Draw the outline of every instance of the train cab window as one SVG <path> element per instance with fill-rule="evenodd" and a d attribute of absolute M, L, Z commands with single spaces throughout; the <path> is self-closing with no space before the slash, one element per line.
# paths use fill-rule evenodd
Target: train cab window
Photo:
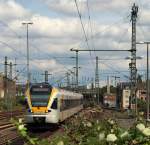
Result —
<path fill-rule="evenodd" d="M 55 98 L 52 104 L 51 108 L 53 109 L 57 109 L 57 105 L 58 103 L 57 98 Z"/>
<path fill-rule="evenodd" d="M 33 107 L 46 107 L 48 104 L 49 99 L 51 94 L 52 88 L 50 85 L 46 84 L 40 84 L 42 83 L 38 84 L 32 85 L 30 89 L 31 101 Z"/>

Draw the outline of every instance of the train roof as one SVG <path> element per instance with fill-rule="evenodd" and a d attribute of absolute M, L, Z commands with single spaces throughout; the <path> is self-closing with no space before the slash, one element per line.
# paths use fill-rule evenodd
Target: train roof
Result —
<path fill-rule="evenodd" d="M 38 87 L 39 86 L 44 87 L 48 87 L 52 88 L 52 86 L 48 83 L 32 83 L 31 85 L 30 83 L 30 88 L 33 87 Z"/>
<path fill-rule="evenodd" d="M 75 92 L 68 90 L 62 89 L 55 87 L 53 87 L 59 90 L 60 92 L 64 92 L 66 95 L 67 93 L 69 94 L 72 93 L 70 94 L 77 95 L 83 95 L 80 93 Z"/>
<path fill-rule="evenodd" d="M 68 94 L 72 93 L 74 95 L 83 95 L 80 93 L 74 92 L 69 90 L 61 89 L 57 87 L 54 87 L 48 83 L 42 82 L 44 83 L 34 83 L 30 84 L 30 87 L 39 87 L 37 86 L 47 87 L 54 88 L 60 91 L 61 92 L 68 93 Z"/>

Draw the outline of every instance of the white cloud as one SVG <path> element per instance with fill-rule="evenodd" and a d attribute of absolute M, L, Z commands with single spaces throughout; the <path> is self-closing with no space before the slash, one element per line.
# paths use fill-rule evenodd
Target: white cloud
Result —
<path fill-rule="evenodd" d="M 1 0 L 0 3 L 0 17 L 2 20 L 9 21 L 13 19 L 22 19 L 22 16 L 27 17 L 29 16 L 29 12 L 24 8 L 20 5 L 18 4 L 13 0 Z"/>
<path fill-rule="evenodd" d="M 33 26 L 29 26 L 29 37 L 30 57 L 35 61 L 30 65 L 40 70 L 45 70 L 50 68 L 50 70 L 57 70 L 59 68 L 64 70 L 64 66 L 70 68 L 71 66 L 69 63 L 59 62 L 53 59 L 54 55 L 65 56 L 71 56 L 75 54 L 69 51 L 70 48 L 75 47 L 87 49 L 84 36 L 82 31 L 80 22 L 78 17 L 70 17 L 73 15 L 75 16 L 77 13 L 74 1 L 72 0 L 46 0 L 43 2 L 47 3 L 51 10 L 62 13 L 68 15 L 57 15 L 57 17 L 50 17 L 35 13 L 32 12 L 13 0 L 0 0 L 0 20 L 6 23 L 7 25 L 1 23 L 0 27 L 1 33 L 0 40 L 5 42 L 14 47 L 18 53 L 4 45 L 0 45 L 1 52 L 1 56 L 8 55 L 9 57 L 16 56 L 20 59 L 25 59 L 26 54 L 26 28 L 21 24 L 23 20 L 29 20 L 33 22 Z M 100 13 L 104 15 L 98 19 L 93 17 L 92 21 L 93 27 L 93 39 L 88 41 L 91 47 L 93 42 L 96 49 L 130 49 L 131 47 L 130 40 L 131 42 L 131 23 L 129 24 L 121 22 L 118 24 L 111 25 L 109 24 L 100 23 L 99 19 L 106 17 L 105 19 L 112 19 L 114 18 L 107 17 L 106 13 L 115 13 L 115 16 L 121 15 L 123 10 L 127 9 L 130 10 L 131 6 L 131 1 L 109 0 L 89 0 L 89 5 L 92 12 L 97 15 Z M 137 27 L 137 40 L 146 39 L 150 37 L 149 33 L 145 33 L 150 30 L 149 25 L 148 25 L 150 21 L 149 12 L 148 8 L 140 13 L 139 23 L 141 25 Z M 95 54 L 101 57 L 119 57 L 126 57 L 129 53 L 124 54 L 112 53 L 104 53 L 97 53 Z M 111 62 L 117 68 L 124 69 L 128 69 L 128 61 L 124 61 L 123 63 Z M 83 13 L 87 12 L 86 4 L 86 0 L 78 0 L 79 6 Z M 83 18 L 83 22 L 85 26 L 86 33 L 88 29 L 89 31 L 88 19 Z M 81 53 L 79 56 L 82 64 L 82 58 L 89 56 L 89 53 Z M 145 34 L 144 39 L 139 33 L 139 28 L 143 27 Z M 145 55 L 145 50 L 143 49 L 139 51 L 138 50 L 137 54 Z M 88 63 L 88 67 L 93 69 L 92 63 Z M 102 69 L 107 69 L 106 66 L 102 65 Z M 88 75 L 90 75 L 92 71 L 88 71 Z M 20 51 L 25 55 L 24 58 L 20 52 Z M 82 68 L 80 73 L 85 72 Z M 22 36 L 22 38 L 18 39 L 18 36 Z M 95 57 L 92 51 L 92 57 Z M 38 49 L 34 48 L 35 45 Z M 138 67 L 142 67 L 141 65 Z M 52 58 L 49 60 L 47 59 Z"/>
<path fill-rule="evenodd" d="M 95 12 L 106 12 L 115 13 L 124 9 L 131 6 L 131 4 L 135 1 L 133 0 L 126 0 L 122 1 L 118 0 L 89 0 L 88 2 L 91 10 Z M 52 10 L 61 13 L 69 15 L 75 15 L 77 14 L 76 3 L 75 5 L 75 0 L 40 0 L 43 2 L 47 4 L 51 11 Z M 87 12 L 87 0 L 77 0 L 78 5 L 80 10 L 82 14 L 83 13 Z"/>

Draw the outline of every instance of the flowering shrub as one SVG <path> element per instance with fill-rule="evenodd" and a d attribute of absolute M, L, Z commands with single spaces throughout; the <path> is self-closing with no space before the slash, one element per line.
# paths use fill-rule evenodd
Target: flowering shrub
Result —
<path fill-rule="evenodd" d="M 101 121 L 97 120 L 93 120 L 91 121 L 85 118 L 84 119 L 79 117 L 74 120 L 68 124 L 67 124 L 66 128 L 66 132 L 69 137 L 71 142 L 69 143 L 72 145 L 80 144 L 81 145 L 126 145 L 150 145 L 150 127 L 149 127 L 144 124 L 147 124 L 140 119 L 129 129 L 124 129 L 118 126 L 116 122 L 114 120 L 110 119 Z"/>
<path fill-rule="evenodd" d="M 141 119 L 136 122 L 130 129 L 124 129 L 118 126 L 115 120 L 110 119 L 101 121 L 97 120 L 90 120 L 85 117 L 77 116 L 71 119 L 70 119 L 68 123 L 67 124 L 63 126 L 65 131 L 64 133 L 54 135 L 54 137 L 50 139 L 51 140 L 47 139 L 40 140 L 36 138 L 32 138 L 27 134 L 27 130 L 22 121 L 23 120 L 16 121 L 15 123 L 19 132 L 28 144 L 37 145 L 42 145 L 40 144 L 47 145 L 78 145 L 76 144 L 83 145 L 150 145 L 150 126 L 149 126 L 142 120 Z"/>
<path fill-rule="evenodd" d="M 143 131 L 145 129 L 145 125 L 141 123 L 140 123 L 136 125 L 136 127 L 139 131 Z"/>
<path fill-rule="evenodd" d="M 26 143 L 23 145 L 64 145 L 69 144 L 69 137 L 68 139 L 67 135 L 64 134 L 63 136 L 54 136 L 53 139 L 52 138 L 50 142 L 49 139 L 40 139 L 36 137 L 36 138 L 29 136 L 29 132 L 28 134 L 27 129 L 25 125 L 22 120 L 23 119 L 16 120 L 12 119 L 11 122 L 16 125 L 17 129 L 18 132 L 23 139 L 23 141 Z"/>
<path fill-rule="evenodd" d="M 27 133 L 27 128 L 26 128 L 24 123 L 23 123 L 22 119 L 20 119 L 17 121 L 13 119 L 12 118 L 12 123 L 14 123 L 16 125 L 17 129 L 17 130 L 24 139 L 26 143 L 27 141 L 28 144 L 35 145 L 37 143 L 38 139 L 36 138 L 31 138 Z"/>

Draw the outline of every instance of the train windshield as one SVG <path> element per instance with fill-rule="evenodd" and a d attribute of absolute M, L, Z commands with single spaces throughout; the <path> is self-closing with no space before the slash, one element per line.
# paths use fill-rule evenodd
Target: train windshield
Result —
<path fill-rule="evenodd" d="M 49 98 L 52 90 L 51 86 L 45 86 L 41 85 L 39 86 L 32 86 L 30 91 L 31 95 L 31 102 L 33 107 L 38 107 L 38 106 L 42 107 L 46 107 L 48 104 Z"/>

